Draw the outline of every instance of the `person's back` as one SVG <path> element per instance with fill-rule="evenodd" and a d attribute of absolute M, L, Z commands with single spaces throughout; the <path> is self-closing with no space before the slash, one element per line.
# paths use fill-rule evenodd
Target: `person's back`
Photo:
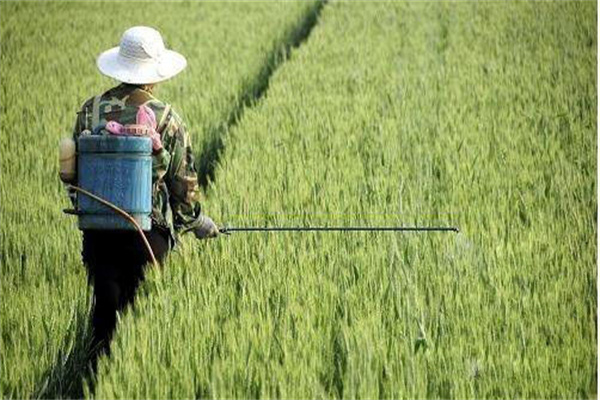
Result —
<path fill-rule="evenodd" d="M 168 232 L 173 243 L 176 239 L 176 232 L 190 227 L 200 214 L 199 195 L 196 172 L 194 166 L 194 156 L 190 147 L 186 148 L 189 138 L 181 119 L 170 106 L 157 99 L 151 92 L 153 85 L 137 85 L 123 83 L 86 101 L 78 114 L 73 134 L 76 142 L 81 134 L 90 134 L 107 133 L 106 124 L 113 121 L 123 125 L 134 125 L 140 107 L 147 106 L 153 111 L 157 122 L 156 130 L 160 137 L 159 145 L 154 145 L 152 157 L 153 181 L 152 217 L 153 223 L 158 229 Z M 189 199 L 186 205 L 167 201 L 173 195 L 177 198 Z M 181 185 L 176 184 L 180 180 L 187 181 L 186 190 L 181 192 Z"/>
<path fill-rule="evenodd" d="M 158 120 L 164 122 L 166 115 L 170 109 L 166 104 L 156 98 L 152 93 L 152 85 L 139 85 L 123 83 L 103 93 L 88 99 L 83 105 L 77 119 L 75 130 L 76 133 L 86 130 L 91 130 L 95 127 L 103 128 L 108 121 L 117 121 L 123 124 L 135 124 L 138 110 L 140 106 L 147 105 L 153 110 Z M 157 131 L 162 131 L 160 125 Z M 98 117 L 93 117 L 96 112 Z"/>

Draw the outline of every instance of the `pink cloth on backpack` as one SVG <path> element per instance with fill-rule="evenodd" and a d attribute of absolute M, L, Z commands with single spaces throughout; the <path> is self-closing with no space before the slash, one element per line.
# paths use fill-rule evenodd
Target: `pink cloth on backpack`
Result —
<path fill-rule="evenodd" d="M 123 125 L 115 121 L 110 121 L 106 123 L 105 129 L 110 133 L 116 135 L 124 135 L 123 129 Z"/>
<path fill-rule="evenodd" d="M 136 124 L 149 128 L 149 136 L 152 141 L 153 150 L 158 152 L 162 147 L 162 142 L 159 134 L 156 130 L 157 126 L 155 114 L 151 108 L 145 105 L 140 106 L 136 115 Z M 127 130 L 128 125 L 123 125 L 115 121 L 110 121 L 106 123 L 105 129 L 112 134 L 117 135 L 127 135 L 131 134 Z"/>
<path fill-rule="evenodd" d="M 140 125 L 145 125 L 153 129 L 157 129 L 157 126 L 155 114 L 152 109 L 145 105 L 139 107 L 136 117 L 136 123 Z"/>

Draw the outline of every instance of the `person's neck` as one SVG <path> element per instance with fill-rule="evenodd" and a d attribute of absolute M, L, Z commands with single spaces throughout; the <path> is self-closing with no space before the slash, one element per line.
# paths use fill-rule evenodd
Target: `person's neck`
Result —
<path fill-rule="evenodd" d="M 122 83 L 121 85 L 139 89 L 147 92 L 153 95 L 154 85 L 138 84 Z"/>

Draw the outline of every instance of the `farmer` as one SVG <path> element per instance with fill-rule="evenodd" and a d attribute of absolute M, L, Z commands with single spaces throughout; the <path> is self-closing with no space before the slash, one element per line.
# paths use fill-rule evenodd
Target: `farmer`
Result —
<path fill-rule="evenodd" d="M 100 72 L 121 82 L 119 85 L 85 102 L 78 114 L 74 130 L 75 142 L 81 134 L 89 134 L 103 128 L 105 134 L 117 133 L 121 126 L 139 123 L 140 113 L 154 125 L 152 132 L 152 229 L 145 234 L 158 261 L 162 263 L 177 239 L 177 235 L 190 231 L 199 239 L 218 236 L 218 228 L 210 218 L 202 214 L 199 199 L 199 190 L 190 139 L 182 120 L 170 106 L 153 96 L 157 84 L 174 76 L 183 70 L 187 63 L 183 56 L 173 51 L 165 49 L 160 32 L 148 27 L 133 27 L 124 32 L 119 46 L 102 53 L 96 61 Z M 151 260 L 137 231 L 117 230 L 84 230 L 82 257 L 94 290 L 94 303 L 92 319 L 95 349 L 109 352 L 109 343 L 116 324 L 116 314 L 132 302 L 137 288 L 144 276 L 144 266 Z"/>

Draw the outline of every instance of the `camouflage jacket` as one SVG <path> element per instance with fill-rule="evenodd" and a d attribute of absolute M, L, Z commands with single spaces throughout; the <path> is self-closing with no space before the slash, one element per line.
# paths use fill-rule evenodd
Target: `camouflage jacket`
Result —
<path fill-rule="evenodd" d="M 177 235 L 192 230 L 201 222 L 201 209 L 199 199 L 199 190 L 190 139 L 182 120 L 168 105 L 158 100 L 149 92 L 136 85 L 122 84 L 86 101 L 78 113 L 73 133 L 75 141 L 84 130 L 92 131 L 98 126 L 102 126 L 113 120 L 123 124 L 134 124 L 139 106 L 145 104 L 154 111 L 158 125 L 157 130 L 161 137 L 163 148 L 152 155 L 152 215 L 153 225 L 168 231 L 174 241 Z"/>

